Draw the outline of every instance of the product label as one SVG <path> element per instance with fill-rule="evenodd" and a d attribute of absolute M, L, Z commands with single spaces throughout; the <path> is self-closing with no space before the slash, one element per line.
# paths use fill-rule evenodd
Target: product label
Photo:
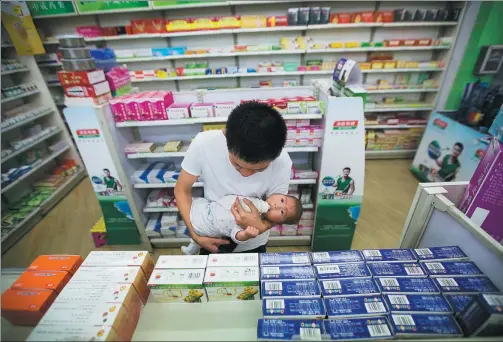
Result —
<path fill-rule="evenodd" d="M 321 340 L 324 332 L 323 325 L 323 321 L 319 320 L 307 320 L 299 319 L 295 320 L 281 319 L 259 319 L 257 327 L 257 338 L 260 340 Z"/>
<path fill-rule="evenodd" d="M 349 250 L 345 251 L 341 251 L 319 252 L 315 252 L 311 253 L 312 259 L 313 264 L 338 263 L 347 262 L 363 262 L 364 260 L 359 250 Z"/>
<path fill-rule="evenodd" d="M 208 256 L 207 267 L 232 267 L 255 266 L 259 266 L 259 258 L 258 253 L 245 253 L 241 254 L 235 253 L 231 253 L 227 254 L 211 254 Z"/>
<path fill-rule="evenodd" d="M 346 263 L 342 264 L 334 264 L 314 265 L 318 279 L 326 279 L 349 278 L 366 277 L 370 277 L 371 275 L 367 267 L 364 263 Z"/>
<path fill-rule="evenodd" d="M 391 324 L 396 332 L 397 336 L 402 335 L 413 335 L 415 336 L 428 335 L 462 336 L 461 330 L 451 314 L 411 314 L 407 315 L 397 314 L 391 314 L 390 317 Z"/>
<path fill-rule="evenodd" d="M 433 280 L 429 278 L 375 278 L 376 282 L 378 285 L 382 293 L 429 293 L 436 294 L 440 293 L 439 289 L 435 284 Z"/>
<path fill-rule="evenodd" d="M 439 260 L 452 259 L 463 260 L 468 259 L 467 255 L 457 246 L 446 246 L 444 247 L 440 247 L 420 248 L 412 250 L 416 256 L 419 261 L 434 260 Z"/>
<path fill-rule="evenodd" d="M 335 317 L 337 318 L 341 317 L 362 316 L 381 316 L 389 313 L 383 299 L 379 294 L 374 296 L 361 296 L 343 297 L 345 296 L 324 299 L 326 309 L 329 318 Z"/>
<path fill-rule="evenodd" d="M 286 280 L 303 279 L 310 280 L 310 279 L 314 280 L 315 276 L 313 270 L 311 266 L 269 266 L 260 268 L 261 276 L 261 280 L 275 279 Z"/>
<path fill-rule="evenodd" d="M 325 320 L 324 324 L 326 332 L 330 340 L 340 340 L 377 339 L 388 339 L 394 336 L 392 330 L 386 317 L 380 317 L 378 318 L 359 318 L 333 319 Z"/>
<path fill-rule="evenodd" d="M 156 269 L 189 269 L 193 268 L 198 269 L 206 268 L 208 256 L 200 255 L 160 255 L 155 266 Z M 161 227 L 161 232 L 163 229 Z M 176 220 L 175 225 L 176 227 Z M 172 229 L 171 228 L 166 229 Z"/>
<path fill-rule="evenodd" d="M 420 263 L 408 263 L 396 262 L 392 263 L 386 262 L 377 262 L 373 263 L 366 263 L 371 273 L 375 277 L 381 277 L 385 276 L 400 277 L 426 277 L 426 274 L 422 268 Z"/>
<path fill-rule="evenodd" d="M 440 278 L 432 278 L 442 292 L 453 293 L 468 293 L 491 292 L 500 292 L 491 281 L 486 277 L 459 277 L 455 278 L 447 277 Z"/>
<path fill-rule="evenodd" d="M 205 275 L 204 284 L 209 301 L 223 301 L 246 300 L 260 300 L 260 292 L 259 271 L 258 267 L 207 267 Z"/>
<path fill-rule="evenodd" d="M 347 279 L 321 280 L 320 284 L 322 291 L 323 297 L 345 296 L 362 295 L 373 295 L 380 294 L 380 291 L 373 278 L 355 278 L 353 279 Z"/>
<path fill-rule="evenodd" d="M 311 298 L 307 299 L 293 298 L 277 298 L 273 299 L 263 299 L 263 314 L 264 318 L 297 317 L 319 319 L 325 318 L 326 313 L 324 304 L 321 298 Z"/>
<path fill-rule="evenodd" d="M 459 294 L 444 294 L 445 299 L 448 301 L 454 312 L 459 313 L 459 312 L 463 312 L 467 306 L 471 303 L 476 296 L 477 295 Z"/>
<path fill-rule="evenodd" d="M 373 261 L 379 261 L 396 262 L 417 261 L 410 249 L 375 249 L 373 250 L 362 250 L 363 255 L 366 262 Z"/>
<path fill-rule="evenodd" d="M 313 280 L 307 281 L 263 281 L 261 285 L 262 292 L 262 298 L 273 297 L 321 297 L 320 289 L 317 281 Z"/>
<path fill-rule="evenodd" d="M 384 295 L 384 298 L 391 312 L 401 313 L 404 312 L 432 312 L 451 313 L 452 309 L 444 297 L 440 295 L 435 295 L 419 294 L 415 295 L 411 294 L 406 295 L 404 294 L 395 294 L 393 295 Z"/>
<path fill-rule="evenodd" d="M 483 272 L 479 269 L 475 263 L 468 261 L 450 261 L 442 262 L 424 262 L 423 264 L 427 273 L 432 277 L 437 276 L 482 276 Z"/>
<path fill-rule="evenodd" d="M 279 265 L 284 265 L 282 266 L 291 265 L 311 265 L 311 260 L 309 256 L 309 253 L 305 252 L 292 252 L 290 253 L 264 253 L 260 254 L 260 266 Z"/>

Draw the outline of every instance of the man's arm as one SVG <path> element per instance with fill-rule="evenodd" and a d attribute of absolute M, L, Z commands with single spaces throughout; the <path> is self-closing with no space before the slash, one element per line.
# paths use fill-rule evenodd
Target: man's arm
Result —
<path fill-rule="evenodd" d="M 355 189 L 354 180 L 351 180 L 349 186 L 349 188 L 348 195 L 352 195 L 354 193 Z"/>
<path fill-rule="evenodd" d="M 245 211 L 240 202 L 238 197 L 235 201 L 231 208 L 231 212 L 234 216 L 237 225 L 244 229 L 250 226 L 256 228 L 261 234 L 270 229 L 274 225 L 270 222 L 262 219 L 261 215 L 258 210 L 253 203 L 249 200 L 245 198 L 243 200 L 250 209 L 250 212 Z"/>

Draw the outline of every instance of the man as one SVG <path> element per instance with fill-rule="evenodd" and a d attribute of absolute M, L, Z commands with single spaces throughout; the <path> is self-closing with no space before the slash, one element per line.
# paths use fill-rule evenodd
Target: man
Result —
<path fill-rule="evenodd" d="M 355 189 L 354 184 L 354 180 L 350 177 L 349 176 L 351 170 L 348 166 L 343 169 L 343 176 L 338 178 L 335 184 L 333 185 L 336 187 L 336 191 L 341 191 L 343 195 L 352 195 Z"/>
<path fill-rule="evenodd" d="M 220 245 L 229 244 L 228 240 L 198 236 L 194 231 L 190 218 L 190 210 L 192 202 L 192 186 L 199 179 L 204 182 L 204 197 L 213 202 L 223 196 L 232 194 L 264 199 L 274 193 L 286 194 L 288 190 L 292 162 L 288 154 L 283 149 L 286 139 L 286 125 L 280 114 L 268 105 L 252 102 L 246 102 L 235 108 L 230 115 L 224 131 L 211 131 L 199 133 L 191 144 L 181 165 L 182 169 L 174 191 L 179 211 L 189 230 L 192 239 L 202 247 L 201 254 L 217 253 Z M 245 203 L 251 208 L 251 212 L 246 212 L 237 200 L 231 210 L 239 226 L 243 228 L 250 226 L 260 229 L 268 229 L 272 227 L 272 223 L 262 219 L 258 211 L 251 202 L 245 199 Z M 264 252 L 270 232 L 266 232 L 239 245 L 233 252 Z"/>
<path fill-rule="evenodd" d="M 122 190 L 122 186 L 118 180 L 112 176 L 111 177 L 110 170 L 106 168 L 102 170 L 104 174 L 103 181 L 105 183 L 107 191 L 113 190 L 116 191 L 120 191 Z"/>
<path fill-rule="evenodd" d="M 454 180 L 458 172 L 461 167 L 461 165 L 458 159 L 459 156 L 462 152 L 464 148 L 463 144 L 457 141 L 453 146 L 452 150 L 452 154 L 446 154 L 442 160 L 436 160 L 436 164 L 441 168 L 437 171 L 437 175 L 444 181 L 450 181 Z"/>

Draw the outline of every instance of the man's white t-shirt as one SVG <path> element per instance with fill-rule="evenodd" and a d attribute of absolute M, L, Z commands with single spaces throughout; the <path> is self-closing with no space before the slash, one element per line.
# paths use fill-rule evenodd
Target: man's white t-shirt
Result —
<path fill-rule="evenodd" d="M 248 177 L 242 176 L 230 162 L 226 139 L 223 132 L 218 130 L 199 133 L 193 140 L 181 165 L 184 170 L 193 176 L 199 176 L 199 181 L 204 181 L 204 197 L 213 202 L 226 195 L 237 195 L 264 199 L 275 193 L 287 194 L 291 172 L 292 162 L 287 152 L 282 151 L 279 157 L 272 161 L 264 171 L 256 173 Z M 250 250 L 266 244 L 269 236 L 269 231 L 247 241 L 236 248 L 235 252 Z"/>

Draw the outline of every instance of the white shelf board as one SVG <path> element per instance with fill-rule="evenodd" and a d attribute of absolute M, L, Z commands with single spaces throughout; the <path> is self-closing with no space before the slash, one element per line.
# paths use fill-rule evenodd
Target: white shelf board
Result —
<path fill-rule="evenodd" d="M 309 25 L 307 26 L 307 30 L 315 30 L 332 29 L 353 28 L 362 28 L 375 27 L 382 26 L 382 23 L 350 23 L 346 24 L 321 24 Z"/>
<path fill-rule="evenodd" d="M 62 129 L 61 128 L 57 128 L 57 129 L 50 133 L 45 135 L 37 140 L 32 142 L 31 144 L 25 145 L 25 146 L 2 158 L 1 163 L 5 162 L 20 154 L 25 151 L 28 150 L 37 145 L 43 141 L 48 139 L 54 136 L 62 131 Z"/>
<path fill-rule="evenodd" d="M 388 51 L 415 51 L 438 50 L 445 50 L 450 49 L 450 46 L 419 46 L 407 47 L 404 46 L 400 47 L 371 47 L 349 48 L 336 48 L 314 49 L 307 49 L 306 53 L 310 54 L 311 53 L 332 53 L 353 52 L 365 52 Z"/>
<path fill-rule="evenodd" d="M 413 158 L 416 152 L 415 148 L 414 150 L 400 150 L 378 151 L 366 151 L 365 154 L 365 158 L 368 159 L 409 159 Z"/>
<path fill-rule="evenodd" d="M 147 183 L 143 184 L 133 184 L 134 188 L 174 188 L 176 184 L 177 183 Z M 317 180 L 315 179 L 291 179 L 288 184 L 316 184 Z M 202 187 L 204 186 L 203 182 L 198 182 L 194 183 L 193 187 Z"/>
<path fill-rule="evenodd" d="M 1 129 L 2 134 L 13 129 L 24 125 L 34 121 L 40 118 L 53 113 L 53 111 L 54 110 L 50 109 L 30 117 L 22 121 L 16 122 L 16 123 Z"/>
<path fill-rule="evenodd" d="M 442 26 L 453 26 L 457 25 L 457 21 L 441 21 L 437 22 L 403 22 L 385 23 L 381 23 L 380 27 L 421 27 Z"/>
<path fill-rule="evenodd" d="M 177 212 L 180 210 L 176 207 L 151 207 L 153 208 L 144 207 L 143 210 L 143 212 L 148 213 L 167 212 Z"/>
<path fill-rule="evenodd" d="M 415 89 L 396 89 L 376 90 L 367 90 L 368 95 L 369 94 L 379 94 L 398 93 L 423 93 L 427 92 L 434 93 L 438 92 L 440 90 L 437 88 L 417 88 Z"/>
<path fill-rule="evenodd" d="M 315 146 L 305 146 L 303 147 L 285 147 L 283 150 L 289 153 L 306 152 L 317 152 L 319 151 L 319 147 Z"/>
<path fill-rule="evenodd" d="M 21 72 L 25 72 L 29 71 L 29 69 L 25 67 L 21 67 L 23 68 L 19 68 L 10 70 L 2 71 L 1 73 L 2 77 L 3 75 L 7 75 Z"/>
<path fill-rule="evenodd" d="M 365 129 L 401 129 L 418 128 L 422 128 L 426 127 L 426 124 L 422 124 L 420 125 L 367 125 L 366 124 Z"/>
<path fill-rule="evenodd" d="M 364 73 L 395 73 L 414 72 L 438 72 L 446 70 L 443 68 L 397 68 L 395 69 L 379 69 L 361 70 L 363 74 Z"/>
<path fill-rule="evenodd" d="M 377 107 L 375 108 L 365 108 L 365 112 L 391 112 L 410 111 L 428 111 L 433 109 L 433 107 L 382 107 Z"/>
<path fill-rule="evenodd" d="M 266 72 L 244 73 L 225 74 L 211 75 L 185 76 L 180 76 L 164 78 L 150 78 L 138 79 L 132 80 L 132 83 L 153 82 L 161 82 L 181 80 L 209 79 L 231 78 L 244 77 L 266 77 L 289 76 L 312 75 L 326 75 L 334 73 L 330 70 L 321 70 L 319 71 L 303 71 L 281 72 Z"/>
<path fill-rule="evenodd" d="M 8 97 L 1 100 L 2 105 L 4 103 L 19 99 L 36 94 L 37 94 L 41 91 L 37 89 L 37 90 L 26 92 L 22 94 L 17 95 L 12 97 Z"/>
<path fill-rule="evenodd" d="M 39 63 L 41 64 L 37 64 L 39 68 L 48 67 L 61 67 L 62 65 L 62 63 Z"/>
<path fill-rule="evenodd" d="M 196 3 L 191 4 L 179 5 L 161 6 L 153 7 L 153 10 L 161 10 L 180 9 L 198 8 L 215 7 L 219 7 L 228 6 L 230 1 L 213 2 L 209 1 L 208 2 Z"/>

